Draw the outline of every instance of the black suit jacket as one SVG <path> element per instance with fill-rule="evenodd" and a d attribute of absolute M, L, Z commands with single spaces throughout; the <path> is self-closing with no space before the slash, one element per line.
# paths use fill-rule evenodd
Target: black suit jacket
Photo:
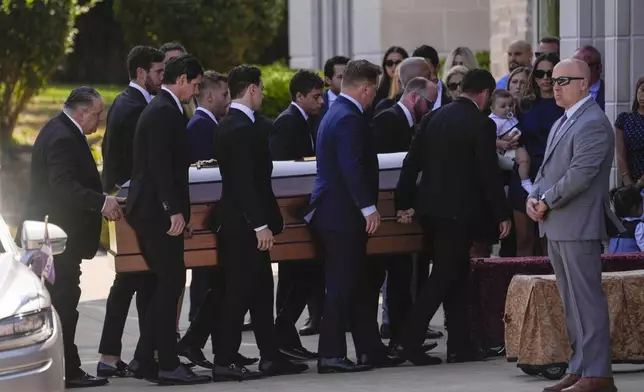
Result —
<path fill-rule="evenodd" d="M 198 161 L 214 159 L 213 146 L 213 140 L 218 124 L 206 113 L 201 110 L 196 110 L 195 113 L 188 123 L 187 128 L 187 132 L 189 137 L 190 147 L 190 151 L 189 155 L 191 163 L 195 163 Z"/>
<path fill-rule="evenodd" d="M 289 107 L 280 114 L 273 124 L 273 128 L 270 135 L 269 144 L 272 159 L 277 161 L 290 160 L 296 160 L 315 155 L 314 146 L 309 124 L 297 107 L 293 105 L 289 105 Z"/>
<path fill-rule="evenodd" d="M 86 139 L 79 128 L 64 113 L 60 113 L 46 124 L 37 136 L 32 152 L 31 171 L 31 185 L 24 219 L 42 221 L 48 214 L 50 222 L 59 226 L 65 231 L 68 237 L 65 253 L 78 257 L 88 259 L 94 257 L 98 248 L 101 230 L 101 212 L 106 198 L 101 191 L 101 182 L 97 168 Z"/>
<path fill-rule="evenodd" d="M 251 231 L 266 224 L 275 235 L 283 231 L 283 219 L 275 196 L 273 192 L 271 179 L 273 166 L 264 127 L 258 118 L 255 123 L 242 111 L 235 109 L 230 109 L 228 115 L 223 118 L 215 135 L 215 159 L 217 159 L 222 180 L 222 193 L 216 209 L 216 215 L 217 224 L 225 229 Z"/>
<path fill-rule="evenodd" d="M 377 153 L 385 153 L 408 152 L 414 133 L 414 127 L 409 125 L 409 122 L 402 108 L 397 103 L 390 108 L 383 111 L 376 116 L 373 121 L 373 131 L 374 145 Z"/>
<path fill-rule="evenodd" d="M 172 96 L 166 90 L 161 90 L 142 113 L 137 124 L 134 140 L 134 156 L 133 169 L 126 209 L 128 221 L 136 230 L 158 229 L 169 230 L 170 216 L 179 213 L 183 214 L 187 223 L 190 217 L 190 205 L 188 172 L 190 164 L 188 135 L 186 131 L 187 119 L 181 112 Z"/>
<path fill-rule="evenodd" d="M 510 212 L 506 201 L 495 147 L 496 129 L 494 122 L 479 111 L 475 103 L 467 98 L 459 98 L 424 117 L 404 161 L 396 191 L 396 209 L 407 209 L 415 206 L 418 215 L 458 220 L 486 224 L 492 222 L 496 224 L 509 219 Z M 417 191 L 416 183 L 420 171 L 423 175 Z"/>
<path fill-rule="evenodd" d="M 131 178 L 133 162 L 133 142 L 137 122 L 147 103 L 142 93 L 135 88 L 129 86 L 116 97 L 108 112 L 106 129 L 102 144 L 103 165 L 102 180 L 103 191 L 109 193 L 113 191 L 116 185 L 120 186 Z"/>

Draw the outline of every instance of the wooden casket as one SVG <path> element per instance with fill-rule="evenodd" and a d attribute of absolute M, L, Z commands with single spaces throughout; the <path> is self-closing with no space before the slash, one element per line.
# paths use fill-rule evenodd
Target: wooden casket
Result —
<path fill-rule="evenodd" d="M 271 259 L 275 262 L 294 260 L 311 259 L 316 256 L 309 228 L 304 220 L 297 214 L 309 201 L 310 192 L 313 188 L 316 172 L 316 161 L 296 161 L 274 162 L 272 182 L 274 192 L 277 197 L 286 226 L 284 232 L 276 236 L 276 242 L 271 252 Z M 396 222 L 394 202 L 394 192 L 405 153 L 379 154 L 380 176 L 380 193 L 377 207 L 382 218 L 380 230 L 368 240 L 368 254 L 408 253 L 421 251 L 422 232 L 418 224 L 404 225 Z M 191 167 L 189 171 L 191 210 L 190 222 L 193 229 L 193 236 L 185 239 L 185 254 L 184 261 L 187 268 L 217 265 L 216 239 L 212 232 L 202 225 L 209 207 L 219 199 L 221 191 L 221 179 L 218 167 Z M 133 230 L 126 220 L 109 223 L 110 244 L 108 254 L 114 257 L 115 272 L 127 272 L 147 270 Z M 127 182 L 116 196 L 127 197 L 129 184 Z"/>

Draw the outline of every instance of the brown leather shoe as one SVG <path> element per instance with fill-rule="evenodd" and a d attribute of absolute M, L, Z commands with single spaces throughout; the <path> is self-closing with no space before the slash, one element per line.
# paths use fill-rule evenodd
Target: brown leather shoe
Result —
<path fill-rule="evenodd" d="M 568 388 L 563 389 L 562 392 L 616 392 L 618 391 L 614 383 L 614 378 L 602 378 L 586 377 L 582 377 L 577 383 L 572 386 Z"/>
<path fill-rule="evenodd" d="M 574 385 L 581 379 L 581 376 L 579 375 L 568 373 L 563 379 L 556 384 L 552 386 L 547 387 L 543 389 L 543 392 L 562 392 L 566 388 L 572 387 Z"/>

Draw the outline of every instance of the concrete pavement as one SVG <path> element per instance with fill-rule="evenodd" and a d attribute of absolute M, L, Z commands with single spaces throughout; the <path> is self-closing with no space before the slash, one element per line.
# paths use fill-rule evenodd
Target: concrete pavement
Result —
<path fill-rule="evenodd" d="M 494 391 L 523 392 L 537 392 L 552 382 L 535 377 L 525 375 L 513 364 L 507 363 L 503 357 L 484 362 L 463 364 L 446 364 L 430 367 L 414 367 L 409 365 L 357 374 L 333 375 L 317 375 L 314 362 L 310 362 L 311 369 L 303 375 L 278 377 L 241 383 L 232 382 L 180 387 L 171 387 L 175 391 L 201 392 L 206 391 L 327 392 L 332 390 L 377 392 L 382 391 L 465 392 L 490 392 Z M 105 256 L 97 256 L 94 260 L 83 262 L 81 282 L 82 295 L 79 307 L 80 316 L 76 339 L 84 369 L 94 375 L 99 356 L 97 352 L 105 311 L 105 303 L 114 275 L 110 259 Z M 123 358 L 127 363 L 132 357 L 138 336 L 138 325 L 135 307 L 131 306 L 123 338 Z M 138 392 L 148 390 L 156 385 L 133 379 L 113 379 L 108 386 L 97 389 L 103 392 Z M 640 373 L 616 374 L 616 379 L 620 392 L 644 392 L 644 375 Z M 248 356 L 257 356 L 258 352 L 252 332 L 244 332 L 241 352 Z M 185 330 L 188 325 L 187 316 L 190 300 L 185 296 L 180 329 Z M 317 351 L 318 336 L 303 338 L 303 344 L 310 350 Z M 445 359 L 445 340 L 441 339 L 435 353 Z M 436 328 L 441 329 L 443 316 L 440 312 L 431 323 Z M 644 366 L 620 365 L 614 369 L 628 370 L 638 369 Z M 208 343 L 205 356 L 211 358 L 212 354 Z M 353 351 L 349 333 L 348 346 Z M 355 359 L 355 353 L 351 351 L 348 356 Z M 207 373 L 204 369 L 197 371 Z"/>

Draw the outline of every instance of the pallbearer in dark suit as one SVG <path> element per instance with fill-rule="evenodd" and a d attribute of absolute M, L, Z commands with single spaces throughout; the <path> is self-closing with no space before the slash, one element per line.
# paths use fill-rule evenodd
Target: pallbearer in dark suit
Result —
<path fill-rule="evenodd" d="M 427 356 L 421 349 L 429 322 L 442 302 L 447 314 L 447 325 L 449 337 L 447 348 L 448 362 L 462 362 L 481 359 L 481 355 L 469 340 L 469 325 L 467 311 L 467 294 L 469 267 L 469 252 L 475 231 L 487 226 L 484 220 L 490 216 L 501 237 L 507 236 L 510 227 L 509 216 L 495 149 L 496 136 L 494 123 L 482 113 L 495 86 L 495 80 L 488 71 L 477 69 L 468 72 L 462 82 L 462 97 L 425 117 L 404 161 L 396 191 L 396 204 L 401 223 L 409 223 L 412 217 L 419 219 L 424 231 L 424 244 L 433 262 L 431 274 L 427 282 L 422 288 L 400 337 L 397 350 L 402 357 L 417 365 L 431 365 L 441 363 L 440 359 Z M 418 175 L 422 172 L 420 186 L 416 186 Z"/>
<path fill-rule="evenodd" d="M 378 334 L 377 320 L 367 309 L 369 296 L 366 260 L 366 248 L 368 235 L 376 232 L 380 224 L 380 216 L 376 208 L 379 189 L 379 167 L 377 155 L 373 147 L 368 121 L 363 113 L 375 98 L 378 77 L 381 71 L 379 67 L 365 60 L 354 60 L 347 63 L 342 84 L 342 92 L 322 120 L 317 135 L 317 175 L 311 197 L 310 210 L 306 217 L 311 222 L 324 259 L 326 292 L 322 327 L 320 331 L 318 373 L 352 372 L 365 371 L 377 367 L 394 366 L 400 363 L 397 358 L 388 357 Z M 359 363 L 355 364 L 346 358 L 347 352 L 345 333 L 348 318 L 350 323 Z"/>
<path fill-rule="evenodd" d="M 103 195 L 98 171 L 85 136 L 95 132 L 103 115 L 103 100 L 97 91 L 88 87 L 81 87 L 72 91 L 65 103 L 62 112 L 48 122 L 39 133 L 33 148 L 31 166 L 31 189 L 28 196 L 25 219 L 41 221 L 48 215 L 50 223 L 60 226 L 68 236 L 66 248 L 62 254 L 54 256 L 56 278 L 53 285 L 47 283 L 47 288 L 61 321 L 64 346 L 66 387 L 84 387 L 104 385 L 108 383 L 107 379 L 92 377 L 82 370 L 77 348 L 74 343 L 78 316 L 77 308 L 81 293 L 80 286 L 81 260 L 94 258 L 98 248 L 101 229 L 101 215 L 113 221 L 122 219 L 122 212 L 115 197 Z"/>
<path fill-rule="evenodd" d="M 229 91 L 226 77 L 214 71 L 209 70 L 204 73 L 198 101 L 199 105 L 188 124 L 187 129 L 190 145 L 190 162 L 194 162 L 214 159 L 214 150 L 213 145 L 214 135 L 218 126 L 218 121 L 226 115 L 230 101 Z M 214 270 L 212 266 L 192 269 L 192 280 L 190 288 L 190 302 L 189 321 L 194 320 L 202 300 L 211 286 Z"/>
<path fill-rule="evenodd" d="M 185 285 L 185 268 L 183 260 L 184 244 L 184 230 L 189 230 L 190 202 L 188 183 L 188 139 L 186 131 L 186 120 L 181 103 L 190 100 L 198 92 L 203 70 L 197 59 L 187 54 L 169 60 L 166 65 L 162 89 L 157 97 L 144 109 L 137 124 L 134 142 L 134 164 L 127 204 L 127 220 L 136 233 L 140 248 L 148 266 L 157 279 L 157 285 L 147 312 L 144 326 L 130 368 L 137 376 L 169 384 L 190 384 L 208 382 L 211 377 L 195 375 L 187 366 L 180 364 L 177 354 L 177 341 L 175 336 L 178 300 Z M 154 348 L 158 349 L 158 366 L 154 361 Z"/>
<path fill-rule="evenodd" d="M 113 193 L 131 178 L 133 157 L 133 144 L 136 125 L 141 113 L 156 93 L 160 90 L 164 71 L 163 53 L 156 49 L 148 46 L 136 46 L 128 53 L 127 64 L 130 81 L 128 87 L 116 97 L 108 112 L 106 129 L 102 144 L 103 162 L 102 180 L 104 193 Z M 139 329 L 142 330 L 146 311 L 155 283 L 153 275 L 148 273 L 117 273 L 107 299 L 105 319 L 99 349 L 101 357 L 97 366 L 97 375 L 108 377 L 112 376 L 123 377 L 130 375 L 126 365 L 121 359 L 121 341 L 125 324 L 133 295 L 136 293 L 136 303 L 139 320 Z"/>
<path fill-rule="evenodd" d="M 294 359 L 310 359 L 317 358 L 316 354 L 304 348 L 297 332 L 295 325 L 308 301 L 324 301 L 324 268 L 318 260 L 301 260 L 293 263 L 283 263 L 279 265 L 279 277 L 276 298 L 276 312 L 275 329 L 280 351 Z M 273 161 L 296 160 L 315 155 L 312 129 L 320 112 L 323 102 L 322 96 L 323 80 L 315 73 L 308 70 L 299 70 L 290 81 L 291 104 L 274 122 L 269 141 L 270 150 Z"/>
<path fill-rule="evenodd" d="M 351 60 L 347 57 L 343 56 L 334 56 L 326 61 L 324 67 L 324 81 L 328 88 L 324 93 L 323 101 L 324 101 L 321 113 L 322 117 L 334 103 L 338 96 L 341 92 L 341 88 L 344 70 L 347 64 Z"/>
<path fill-rule="evenodd" d="M 217 219 L 219 226 L 217 237 L 219 259 L 225 274 L 226 290 L 216 333 L 214 381 L 243 380 L 267 375 L 296 374 L 309 368 L 304 364 L 294 364 L 280 357 L 274 331 L 273 308 L 273 279 L 269 252 L 274 242 L 273 235 L 282 232 L 284 223 L 271 183 L 272 165 L 267 139 L 256 120 L 254 112 L 262 106 L 263 88 L 260 69 L 244 65 L 233 68 L 228 75 L 230 93 L 233 100 L 228 114 L 221 122 L 214 141 L 215 157 L 218 161 L 222 180 L 221 198 L 217 207 Z M 261 358 L 259 369 L 261 373 L 251 372 L 236 361 L 241 341 L 241 332 L 245 313 L 249 308 L 253 322 L 253 327 Z"/>
<path fill-rule="evenodd" d="M 425 114 L 432 110 L 433 105 L 437 97 L 437 88 L 435 84 L 424 78 L 418 77 L 409 81 L 400 100 L 392 107 L 383 111 L 373 119 L 373 136 L 376 153 L 384 153 L 407 152 L 414 136 L 415 126 Z M 385 304 L 388 314 L 388 328 L 391 334 L 392 342 L 399 338 L 402 326 L 407 317 L 412 301 L 410 286 L 412 275 L 412 255 L 375 255 L 370 257 L 369 267 L 373 275 L 373 292 L 372 296 L 374 317 L 377 317 L 379 290 L 387 276 L 386 290 L 383 290 L 383 313 Z"/>

